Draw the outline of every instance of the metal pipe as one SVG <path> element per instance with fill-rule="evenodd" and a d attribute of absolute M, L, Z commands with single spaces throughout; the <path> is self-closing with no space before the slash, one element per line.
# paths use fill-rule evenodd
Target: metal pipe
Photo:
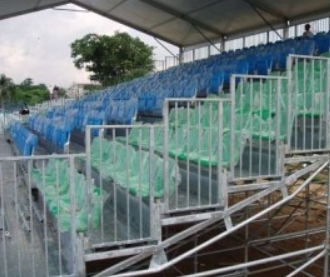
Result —
<path fill-rule="evenodd" d="M 314 257 L 291 273 L 292 274 L 287 275 L 287 277 L 292 277 L 301 272 L 310 265 L 314 263 L 316 261 L 322 257 L 326 254 L 327 250 L 325 250 L 323 251 Z"/>
<path fill-rule="evenodd" d="M 325 232 L 326 238 L 325 237 L 326 250 L 324 264 L 324 277 L 328 277 L 329 275 L 329 248 L 330 230 L 330 167 L 329 165 L 328 172 L 328 178 L 327 195 L 327 199 L 326 218 L 326 230 L 325 228 L 326 234 Z"/>
<path fill-rule="evenodd" d="M 291 258 L 297 256 L 302 255 L 324 249 L 324 248 L 323 244 L 322 246 L 315 247 L 298 251 L 296 251 L 289 253 L 259 260 L 241 264 L 236 265 L 210 271 L 196 274 L 188 275 L 185 276 L 187 277 L 205 277 L 223 273 L 235 270 L 244 269 L 244 268 L 256 266 L 273 262 L 283 259 Z"/>
<path fill-rule="evenodd" d="M 170 261 L 158 267 L 148 270 L 142 270 L 134 272 L 127 273 L 115 275 L 112 276 L 121 277 L 141 276 L 160 272 L 168 268 L 190 256 L 199 251 L 209 246 L 241 228 L 257 219 L 262 216 L 291 200 L 303 190 L 314 178 L 320 172 L 329 165 L 329 161 L 327 161 L 315 172 L 294 192 L 289 196 L 283 199 L 272 206 L 251 217 L 250 219 L 240 223 L 228 230 L 201 244 L 201 245 L 184 253 Z M 106 271 L 96 276 L 105 276 Z M 225 211 L 224 217 L 229 216 Z M 324 248 L 324 246 L 317 248 L 319 249 Z M 309 253 L 308 252 L 303 253 Z"/>

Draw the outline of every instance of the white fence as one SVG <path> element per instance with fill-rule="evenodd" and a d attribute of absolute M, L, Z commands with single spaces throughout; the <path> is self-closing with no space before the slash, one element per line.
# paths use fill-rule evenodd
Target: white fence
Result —
<path fill-rule="evenodd" d="M 77 274 L 81 271 L 82 262 L 77 260 L 83 258 L 82 247 L 82 242 L 80 238 L 86 230 L 87 218 L 91 215 L 86 208 L 87 199 L 85 191 L 86 187 L 85 178 L 75 170 L 74 164 L 76 159 L 84 157 L 83 155 L 77 156 L 73 155 L 67 156 L 52 155 L 26 158 L 18 157 L 0 158 L 0 227 L 1 234 L 0 247 L 1 251 L 0 260 L 0 276 L 6 277 L 17 276 L 63 276 Z"/>

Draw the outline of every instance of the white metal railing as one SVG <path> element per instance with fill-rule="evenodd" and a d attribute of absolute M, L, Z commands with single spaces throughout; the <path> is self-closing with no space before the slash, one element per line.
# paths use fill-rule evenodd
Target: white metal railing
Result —
<path fill-rule="evenodd" d="M 165 127 L 164 138 L 164 160 L 173 159 L 180 166 L 181 184 L 174 192 L 170 193 L 170 189 L 166 189 L 165 206 L 165 210 L 170 213 L 194 209 L 217 208 L 223 208 L 226 204 L 226 169 L 228 169 L 230 160 L 229 146 L 231 139 L 229 129 L 231 102 L 225 99 L 169 99 L 165 101 L 164 116 L 164 123 Z"/>
<path fill-rule="evenodd" d="M 123 266 L 123 262 L 120 267 L 112 266 L 96 276 L 98 277 L 111 276 L 122 277 L 143 276 L 147 274 L 156 274 L 174 266 L 185 259 L 200 251 L 225 238 L 229 235 L 237 231 L 245 226 L 275 210 L 293 199 L 307 187 L 315 177 L 319 173 L 326 168 L 329 168 L 329 159 L 325 163 L 321 164 L 319 168 L 306 180 L 288 195 L 283 195 L 283 199 L 280 200 L 259 212 L 256 213 L 247 219 L 229 228 L 225 231 L 200 244 L 170 260 L 151 268 L 125 273 L 119 273 Z M 298 255 L 309 254 L 314 254 L 315 256 L 308 262 L 296 268 L 289 276 L 294 276 L 302 270 L 313 261 L 322 257 L 328 257 L 329 253 L 328 247 L 329 239 L 329 223 L 326 223 L 325 235 L 326 241 L 321 243 L 317 246 L 295 251 L 272 257 L 249 262 L 240 263 L 239 265 L 230 266 L 226 266 L 219 269 L 197 273 L 189 276 L 200 277 L 211 276 L 218 274 L 231 272 L 241 268 L 247 268 L 281 259 L 293 258 Z M 330 212 L 330 192 L 327 188 L 328 195 L 327 198 L 326 216 L 329 220 Z M 152 253 L 158 253 L 168 246 L 165 239 Z M 135 257 L 134 262 L 128 261 L 130 265 L 146 258 L 144 253 Z M 324 272 L 326 277 L 328 270 L 328 259 L 325 259 L 324 264 Z M 294 183 L 289 178 L 286 183 Z M 222 216 L 225 217 L 226 213 Z"/>
<path fill-rule="evenodd" d="M 162 126 L 148 125 L 118 126 L 105 126 L 86 126 L 86 162 L 80 166 L 85 169 L 87 180 L 91 183 L 105 191 L 109 196 L 109 200 L 102 209 L 100 227 L 97 233 L 90 232 L 90 241 L 94 248 L 109 245 L 113 245 L 137 243 L 145 241 L 158 241 L 157 232 L 161 225 L 157 218 L 157 214 L 156 201 L 162 201 L 164 194 L 164 160 L 161 153 L 163 146 L 160 141 L 160 134 L 163 130 Z M 177 171 L 174 164 L 172 175 L 176 175 Z M 176 185 L 173 178 L 172 186 Z"/>
<path fill-rule="evenodd" d="M 0 276 L 6 277 L 17 276 L 31 276 L 35 277 L 77 275 L 83 271 L 82 264 L 83 252 L 79 252 L 79 246 L 82 242 L 78 233 L 84 233 L 89 214 L 85 207 L 84 193 L 80 192 L 85 186 L 85 178 L 77 173 L 74 166 L 75 160 L 85 155 L 53 155 L 51 156 L 17 157 L 0 158 L 0 225 L 2 226 L 0 244 Z"/>
<path fill-rule="evenodd" d="M 283 146 L 287 138 L 286 130 L 287 108 L 286 110 L 287 81 L 286 77 L 268 76 L 244 75 L 232 75 L 230 96 L 234 107 L 231 111 L 231 130 L 232 136 L 231 152 L 233 153 L 237 147 L 243 147 L 239 152 L 238 162 L 234 161 L 235 156 L 232 156 L 230 175 L 231 179 L 268 178 L 282 176 L 284 167 L 284 150 Z M 245 144 L 238 145 L 234 143 L 237 136 L 245 141 Z"/>
<path fill-rule="evenodd" d="M 287 142 L 289 153 L 310 153 L 327 151 L 330 149 L 329 134 L 329 119 L 330 97 L 330 59 L 326 58 L 305 56 L 290 55 L 288 59 L 288 88 L 287 109 L 289 112 L 289 117 L 287 129 L 291 139 Z"/>
<path fill-rule="evenodd" d="M 243 208 L 246 203 L 240 203 L 228 208 L 227 201 L 227 172 L 231 180 L 284 177 L 284 152 L 280 149 L 287 144 L 288 153 L 312 153 L 329 150 L 329 59 L 291 55 L 288 62 L 288 77 L 235 75 L 231 79 L 231 99 L 171 99 L 165 101 L 163 125 L 93 126 L 86 126 L 86 155 L 62 155 L 0 158 L 0 185 L 2 239 L 0 243 L 0 276 L 48 276 L 75 274 L 83 269 L 80 258 L 85 255 L 77 245 L 81 244 L 81 234 L 89 239 L 90 244 L 85 246 L 87 250 L 120 245 L 161 241 L 162 211 L 165 215 L 214 208 L 223 210 L 223 218 Z M 294 193 L 242 223 L 233 227 L 209 241 L 208 245 L 286 203 L 306 187 L 312 179 L 308 178 Z M 152 271 L 158 272 L 207 246 L 203 244 Z M 261 198 L 284 185 L 280 183 L 268 190 L 263 191 Z M 329 165 L 327 161 L 317 172 Z M 322 251 L 314 259 L 326 254 Z M 9 243 L 13 237 L 16 243 Z M 254 266 L 253 262 L 244 266 Z"/>

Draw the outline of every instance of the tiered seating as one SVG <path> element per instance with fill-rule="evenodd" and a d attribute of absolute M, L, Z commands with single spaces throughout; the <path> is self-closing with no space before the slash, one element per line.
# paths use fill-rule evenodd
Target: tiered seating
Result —
<path fill-rule="evenodd" d="M 138 106 L 138 102 L 136 98 L 131 99 L 127 101 L 128 100 L 119 100 L 111 101 L 106 109 L 106 119 L 107 123 L 112 124 L 120 124 L 129 125 L 133 124 L 136 119 L 137 115 Z"/>
<path fill-rule="evenodd" d="M 29 125 L 31 130 L 33 130 L 39 134 L 45 139 L 60 149 L 63 150 L 65 146 L 69 143 L 70 137 L 70 133 L 72 129 L 70 125 L 70 120 L 66 121 L 62 120 L 62 118 L 58 118 L 50 119 L 41 115 L 37 115 L 30 118 Z"/>
<path fill-rule="evenodd" d="M 218 165 L 219 129 L 218 128 L 219 123 L 218 116 L 218 105 L 206 103 L 199 108 L 191 108 L 189 114 L 187 108 L 172 109 L 169 118 L 169 135 L 168 139 L 169 145 L 168 154 L 174 159 L 193 162 L 206 167 Z M 231 136 L 230 129 L 231 115 L 229 106 L 225 106 L 223 117 L 223 137 L 222 162 L 224 167 L 229 167 L 230 159 L 231 155 L 230 150 Z M 236 144 L 234 156 L 236 164 L 242 150 L 243 152 L 245 141 L 245 134 L 249 128 L 249 117 L 245 116 L 241 117 L 237 116 L 236 121 L 237 121 L 235 133 L 237 134 L 234 139 Z M 132 128 L 126 141 L 132 145 L 142 147 L 146 149 L 150 148 L 150 130 L 146 128 Z M 163 154 L 164 149 L 164 132 L 163 127 L 155 127 L 154 136 L 154 147 L 157 152 Z M 119 141 L 125 144 L 126 138 Z"/>
<path fill-rule="evenodd" d="M 83 174 L 79 174 L 74 168 L 74 190 L 75 200 L 70 203 L 70 167 L 67 161 L 61 160 L 50 159 L 45 169 L 39 168 L 33 170 L 31 175 L 34 183 L 38 188 L 44 197 L 43 200 L 51 213 L 58 221 L 59 228 L 61 232 L 70 231 L 72 225 L 71 214 L 71 205 L 75 205 L 76 231 L 79 232 L 85 232 L 88 228 L 88 218 L 92 218 L 92 223 L 94 228 L 98 227 L 100 223 L 101 209 L 106 197 L 105 193 L 101 189 L 91 185 L 89 194 L 90 199 L 86 199 L 86 187 L 87 185 Z M 86 209 L 90 207 L 89 213 Z"/>
<path fill-rule="evenodd" d="M 111 179 L 117 184 L 126 189 L 128 189 L 131 194 L 140 197 L 148 197 L 150 194 L 150 180 L 153 180 L 154 196 L 157 198 L 161 198 L 164 194 L 164 164 L 163 159 L 156 155 L 151 158 L 148 151 L 136 150 L 132 147 L 128 145 L 124 145 L 115 141 L 109 141 L 104 139 L 94 138 L 91 148 L 91 163 L 94 168 L 98 170 L 103 178 Z M 180 178 L 178 166 L 173 160 L 169 159 L 169 169 L 168 173 L 169 185 L 169 189 L 170 193 L 174 191 L 175 187 L 179 185 L 181 179 Z M 153 175 L 150 177 L 150 162 L 153 166 Z"/>
<path fill-rule="evenodd" d="M 11 138 L 14 142 L 19 151 L 20 155 L 29 156 L 33 155 L 38 142 L 38 138 L 33 134 L 31 133 L 23 126 L 18 122 L 12 122 L 9 127 L 9 133 Z"/>
<path fill-rule="evenodd" d="M 320 33 L 311 38 L 303 38 L 291 39 L 228 52 L 190 63 L 183 64 L 179 66 L 122 84 L 108 88 L 102 92 L 89 95 L 79 100 L 68 104 L 63 108 L 56 108 L 46 114 L 47 118 L 52 119 L 61 117 L 63 121 L 68 118 L 68 113 L 72 112 L 70 125 L 71 130 L 83 132 L 87 124 L 134 124 L 137 114 L 162 116 L 164 98 L 193 98 L 199 95 L 216 94 L 222 93 L 224 88 L 228 88 L 231 74 L 252 74 L 267 75 L 274 71 L 285 70 L 287 65 L 286 59 L 289 54 L 311 55 L 324 53 L 329 51 L 330 39 L 330 34 Z M 50 126 L 55 123 L 49 122 Z"/>
<path fill-rule="evenodd" d="M 297 95 L 298 99 L 294 99 L 297 106 L 298 114 L 303 115 L 317 115 L 324 114 L 326 101 L 325 96 L 325 92 L 327 88 L 327 83 L 326 85 L 327 77 L 326 75 L 327 71 L 327 62 L 323 60 L 314 62 L 314 64 L 310 63 L 300 63 L 293 69 L 293 73 L 298 84 L 297 91 Z"/>
<path fill-rule="evenodd" d="M 287 81 L 281 81 L 281 94 L 277 94 L 277 81 L 268 80 L 264 83 L 256 82 L 257 83 L 249 82 L 242 82 L 237 89 L 237 93 L 235 103 L 236 115 L 236 119 L 244 117 L 250 118 L 250 123 L 244 131 L 248 137 L 258 140 L 274 141 L 276 134 L 277 122 L 280 121 L 279 132 L 280 140 L 284 141 L 287 137 L 287 105 L 286 107 L 287 99 Z M 279 97 L 279 114 L 277 114 L 277 109 L 276 105 L 277 101 L 277 96 Z"/>

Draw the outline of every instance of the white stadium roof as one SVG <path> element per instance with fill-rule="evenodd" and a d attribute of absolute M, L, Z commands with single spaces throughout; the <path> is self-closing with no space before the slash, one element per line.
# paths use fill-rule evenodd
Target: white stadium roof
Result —
<path fill-rule="evenodd" d="M 330 15 L 330 1 L 326 0 L 71 0 L 0 0 L 0 20 L 70 3 L 74 4 L 153 36 L 175 45 L 185 47 L 203 43 L 207 40 L 218 41 L 222 38 L 232 38 L 261 31 L 270 29 L 270 25 L 276 28 L 283 28 L 289 23 L 294 24 Z"/>

